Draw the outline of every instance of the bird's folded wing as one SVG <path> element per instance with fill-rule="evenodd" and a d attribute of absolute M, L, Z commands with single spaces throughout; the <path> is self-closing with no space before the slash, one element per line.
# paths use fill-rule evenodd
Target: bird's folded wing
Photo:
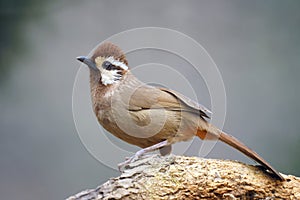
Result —
<path fill-rule="evenodd" d="M 202 117 L 210 118 L 206 113 L 212 113 L 208 109 L 201 105 L 193 101 L 181 94 L 175 91 L 168 89 L 164 88 L 160 88 L 144 85 L 135 90 L 133 94 L 130 99 L 129 108 L 132 111 L 137 111 L 143 109 L 149 109 L 162 108 L 170 110 L 191 112 L 199 115 Z"/>
<path fill-rule="evenodd" d="M 170 89 L 164 88 L 159 88 L 160 90 L 166 92 L 164 93 L 168 93 L 172 95 L 177 99 L 181 101 L 181 103 L 185 104 L 185 106 L 187 106 L 188 110 L 193 110 L 195 113 L 195 111 L 199 113 L 200 111 L 200 115 L 204 117 L 209 118 L 209 115 L 208 117 L 207 113 L 211 114 L 212 112 L 204 106 L 192 100 L 178 92 Z M 184 108 L 186 109 L 186 107 Z"/>
<path fill-rule="evenodd" d="M 175 96 L 175 97 L 179 99 L 183 102 L 188 106 L 194 109 L 203 111 L 204 112 L 211 114 L 212 112 L 204 106 L 192 100 L 178 92 L 170 89 L 164 88 L 160 88 L 160 90 L 164 91 Z"/>

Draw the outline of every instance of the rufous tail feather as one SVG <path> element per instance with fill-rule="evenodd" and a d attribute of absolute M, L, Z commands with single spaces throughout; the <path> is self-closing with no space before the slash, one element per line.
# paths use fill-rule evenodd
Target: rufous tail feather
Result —
<path fill-rule="evenodd" d="M 254 160 L 265 167 L 267 169 L 273 173 L 275 177 L 281 180 L 284 180 L 284 178 L 267 162 L 260 156 L 254 151 L 232 136 L 222 131 L 211 125 L 209 128 L 209 131 L 202 131 L 198 130 L 197 135 L 199 137 L 202 139 L 206 139 L 210 140 L 215 138 L 216 139 L 217 138 L 222 141 L 234 148 L 238 150 Z"/>

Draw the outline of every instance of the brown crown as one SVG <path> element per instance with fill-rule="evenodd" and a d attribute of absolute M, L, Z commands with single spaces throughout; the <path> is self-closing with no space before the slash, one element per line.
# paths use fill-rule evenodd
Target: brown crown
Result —
<path fill-rule="evenodd" d="M 115 59 L 120 61 L 127 65 L 128 65 L 128 60 L 127 62 L 126 57 L 122 50 L 117 46 L 112 43 L 108 42 L 106 42 L 98 46 L 98 47 L 94 52 L 91 58 L 94 60 L 96 58 L 100 56 L 103 57 L 108 57 L 113 56 L 114 58 Z"/>

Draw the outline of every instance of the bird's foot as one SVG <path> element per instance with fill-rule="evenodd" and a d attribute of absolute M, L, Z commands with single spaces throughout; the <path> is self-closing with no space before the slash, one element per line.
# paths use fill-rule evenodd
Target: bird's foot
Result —
<path fill-rule="evenodd" d="M 127 166 L 131 163 L 137 160 L 143 155 L 146 153 L 148 153 L 161 148 L 167 146 L 171 145 L 170 144 L 166 139 L 165 141 L 163 141 L 154 145 L 150 146 L 146 148 L 142 149 L 135 153 L 135 155 L 126 159 L 127 160 L 123 162 L 119 164 L 118 163 L 118 168 L 120 172 L 122 172 L 122 168 Z"/>
<path fill-rule="evenodd" d="M 122 172 L 122 168 L 124 168 L 129 165 L 129 164 L 134 162 L 138 160 L 142 155 L 146 153 L 144 149 L 139 150 L 141 151 L 136 152 L 134 156 L 130 157 L 126 157 L 125 159 L 127 159 L 123 162 L 118 164 L 118 168 L 120 172 Z"/>

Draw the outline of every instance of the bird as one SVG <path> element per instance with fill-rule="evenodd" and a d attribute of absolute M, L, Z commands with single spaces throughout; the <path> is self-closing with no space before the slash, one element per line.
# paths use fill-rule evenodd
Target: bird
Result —
<path fill-rule="evenodd" d="M 231 135 L 224 132 L 209 122 L 209 115 L 211 112 L 204 106 L 194 101 L 174 90 L 167 88 L 146 84 L 139 80 L 131 71 L 126 57 L 121 48 L 110 42 L 103 42 L 94 50 L 91 56 L 80 56 L 76 59 L 88 66 L 90 73 L 90 90 L 93 110 L 98 121 L 103 128 L 118 138 L 128 143 L 142 148 L 131 157 L 118 165 L 119 170 L 147 153 L 158 150 L 162 156 L 170 154 L 174 143 L 191 140 L 195 136 L 203 140 L 219 140 L 225 143 L 251 158 L 258 163 L 276 179 L 283 181 L 283 176 L 278 172 L 266 161 L 261 156 Z"/>

